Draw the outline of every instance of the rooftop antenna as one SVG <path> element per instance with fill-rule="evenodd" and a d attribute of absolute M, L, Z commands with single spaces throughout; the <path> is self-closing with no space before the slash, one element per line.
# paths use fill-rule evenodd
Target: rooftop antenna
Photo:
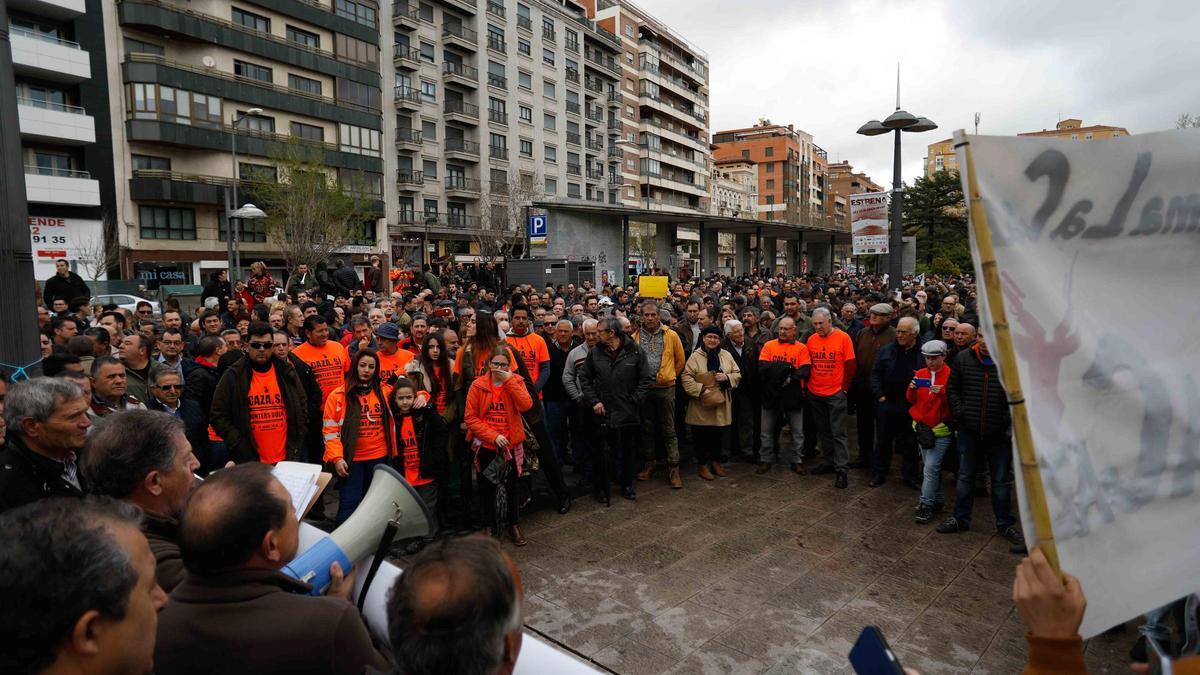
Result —
<path fill-rule="evenodd" d="M 897 64 L 896 89 L 896 110 L 900 110 L 900 61 Z"/>

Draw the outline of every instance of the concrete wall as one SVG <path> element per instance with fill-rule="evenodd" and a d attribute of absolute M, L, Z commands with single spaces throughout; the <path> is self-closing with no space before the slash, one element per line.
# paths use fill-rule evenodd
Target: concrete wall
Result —
<path fill-rule="evenodd" d="M 535 248 L 535 256 L 550 258 L 563 258 L 569 261 L 588 261 L 596 263 L 596 278 L 593 285 L 600 286 L 603 271 L 608 271 L 610 282 L 624 284 L 622 221 L 620 217 L 606 216 L 548 209 L 548 223 L 547 246 Z"/>

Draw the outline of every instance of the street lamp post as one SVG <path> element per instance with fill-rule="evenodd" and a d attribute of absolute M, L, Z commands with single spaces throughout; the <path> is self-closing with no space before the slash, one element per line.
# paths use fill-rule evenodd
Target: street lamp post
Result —
<path fill-rule="evenodd" d="M 242 221 L 249 219 L 258 219 L 265 218 L 267 214 L 252 203 L 248 203 L 229 214 L 228 220 L 236 219 Z M 240 270 L 241 265 L 240 250 L 240 246 L 235 245 L 234 250 L 234 269 Z M 231 281 L 236 282 L 236 277 Z"/>
<path fill-rule="evenodd" d="M 430 217 L 426 217 L 424 221 L 424 233 L 422 243 L 421 262 L 423 270 L 425 264 L 429 264 L 431 266 L 432 261 L 429 255 L 429 233 L 431 224 L 436 224 L 436 218 Z"/>
<path fill-rule="evenodd" d="M 857 133 L 867 136 L 873 136 L 894 132 L 893 187 L 891 209 L 891 220 L 888 261 L 889 282 L 892 288 L 899 289 L 902 285 L 903 270 L 902 257 L 903 234 L 902 225 L 902 203 L 904 192 L 901 175 L 901 132 L 923 132 L 936 129 L 937 125 L 927 118 L 913 115 L 900 108 L 899 87 L 899 71 L 897 71 L 897 98 L 895 111 L 881 122 L 877 120 L 870 120 L 858 129 Z"/>
<path fill-rule="evenodd" d="M 234 213 L 245 210 L 243 209 L 233 210 L 238 202 L 237 186 L 239 177 L 238 172 L 236 142 L 240 124 L 246 117 L 262 115 L 263 108 L 251 108 L 235 117 L 232 124 L 231 145 L 232 168 L 230 198 L 226 206 L 226 215 L 227 264 L 229 271 L 229 278 L 231 285 L 238 280 L 240 268 L 240 248 L 238 244 L 237 230 L 233 224 Z M 248 217 L 264 217 L 265 213 L 255 208 L 261 215 Z"/>

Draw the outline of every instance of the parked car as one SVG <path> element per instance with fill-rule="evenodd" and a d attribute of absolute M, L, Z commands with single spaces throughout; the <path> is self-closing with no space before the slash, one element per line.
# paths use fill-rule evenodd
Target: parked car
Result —
<path fill-rule="evenodd" d="M 116 294 L 105 294 L 94 296 L 91 300 L 91 305 L 105 305 L 114 304 L 121 308 L 135 313 L 137 304 L 144 301 L 150 303 L 155 317 L 160 316 L 161 312 L 160 304 L 158 301 L 129 294 L 114 293 Z"/>

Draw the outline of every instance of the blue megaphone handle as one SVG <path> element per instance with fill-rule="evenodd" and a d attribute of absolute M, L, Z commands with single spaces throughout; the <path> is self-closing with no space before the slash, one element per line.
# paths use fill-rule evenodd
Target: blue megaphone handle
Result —
<path fill-rule="evenodd" d="M 329 569 L 333 562 L 339 562 L 344 574 L 349 574 L 353 567 L 352 562 L 332 538 L 325 536 L 282 569 L 285 574 L 313 586 L 310 595 L 322 595 L 332 580 Z"/>

